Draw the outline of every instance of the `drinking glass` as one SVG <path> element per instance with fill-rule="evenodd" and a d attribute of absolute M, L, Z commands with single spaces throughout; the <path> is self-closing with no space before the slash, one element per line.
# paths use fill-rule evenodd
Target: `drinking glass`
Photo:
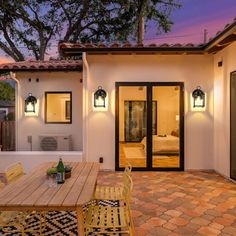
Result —
<path fill-rule="evenodd" d="M 57 182 L 56 175 L 48 175 L 47 184 L 48 187 L 50 188 L 57 187 Z"/>

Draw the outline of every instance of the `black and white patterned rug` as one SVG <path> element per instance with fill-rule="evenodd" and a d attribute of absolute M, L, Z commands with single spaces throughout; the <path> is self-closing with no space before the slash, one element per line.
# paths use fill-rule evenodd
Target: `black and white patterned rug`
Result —
<path fill-rule="evenodd" d="M 46 225 L 44 231 L 44 236 L 76 236 L 78 235 L 77 226 L 77 219 L 76 212 L 67 212 L 63 211 L 59 212 L 58 211 L 54 211 L 52 212 L 48 212 L 46 215 Z M 40 219 L 38 214 L 32 214 L 27 221 L 27 226 L 24 228 L 27 230 L 32 230 L 37 231 L 39 232 L 31 233 L 25 233 L 25 236 L 35 236 L 39 235 L 40 223 Z M 100 201 L 99 205 L 108 206 L 118 206 L 118 202 L 116 201 Z M 4 233 L 0 228 L 0 235 L 7 236 L 21 236 L 21 233 Z M 7 228 L 7 230 L 13 230 L 16 228 L 10 227 Z"/>

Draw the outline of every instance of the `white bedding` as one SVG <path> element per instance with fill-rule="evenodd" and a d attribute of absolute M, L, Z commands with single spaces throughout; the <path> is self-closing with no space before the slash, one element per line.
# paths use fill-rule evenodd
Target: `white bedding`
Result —
<path fill-rule="evenodd" d="M 152 147 L 153 151 L 152 151 L 153 153 L 162 152 L 178 152 L 179 150 L 179 137 L 174 136 L 170 135 L 168 135 L 164 137 L 160 137 L 156 135 L 153 135 L 153 143 Z M 145 136 L 141 142 L 141 143 L 144 147 L 144 148 L 146 152 L 146 138 Z"/>

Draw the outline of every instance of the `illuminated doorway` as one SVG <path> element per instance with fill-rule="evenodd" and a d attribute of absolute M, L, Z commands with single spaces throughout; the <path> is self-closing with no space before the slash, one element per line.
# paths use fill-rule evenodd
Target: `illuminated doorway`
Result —
<path fill-rule="evenodd" d="M 122 170 L 127 162 L 131 164 L 134 170 L 184 170 L 184 92 L 183 94 L 184 84 L 181 82 L 117 82 L 116 85 L 116 170 Z"/>

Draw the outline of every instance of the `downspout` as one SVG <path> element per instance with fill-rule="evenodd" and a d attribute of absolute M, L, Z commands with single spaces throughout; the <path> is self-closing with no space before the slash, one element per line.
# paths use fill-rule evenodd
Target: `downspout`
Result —
<path fill-rule="evenodd" d="M 16 78 L 16 74 L 12 72 L 10 72 L 10 78 L 15 81 L 17 85 L 15 91 L 15 138 L 16 152 L 18 149 L 18 127 L 19 111 L 19 96 L 18 98 L 20 87 L 20 83 L 18 79 Z"/>
<path fill-rule="evenodd" d="M 87 55 L 86 52 L 83 52 L 82 56 L 83 64 L 83 79 L 82 77 L 83 83 L 83 99 L 82 103 L 83 109 L 83 135 L 82 133 L 83 139 L 83 161 L 87 162 L 89 161 L 88 154 L 88 88 L 89 72 L 89 67 L 87 59 Z"/>

